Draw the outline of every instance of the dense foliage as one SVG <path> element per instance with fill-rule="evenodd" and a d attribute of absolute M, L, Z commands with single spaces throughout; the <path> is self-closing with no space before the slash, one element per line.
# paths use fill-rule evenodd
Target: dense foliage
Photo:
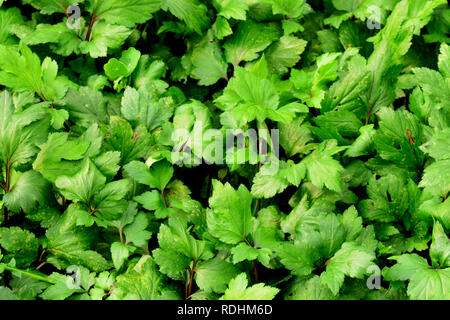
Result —
<path fill-rule="evenodd" d="M 450 299 L 450 103 L 450 11 L 445 0 L 45 0 L 0 1 L 0 299 L 430 299 Z M 254 144 L 248 132 L 258 132 L 258 143 Z"/>

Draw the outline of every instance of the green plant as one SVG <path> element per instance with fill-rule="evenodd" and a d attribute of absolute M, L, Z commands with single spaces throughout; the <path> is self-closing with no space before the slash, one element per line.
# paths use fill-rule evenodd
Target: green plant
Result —
<path fill-rule="evenodd" d="M 442 299 L 450 299 L 450 197 L 450 86 L 449 9 L 445 0 L 301 0 L 23 0 L 19 3 L 0 0 L 0 299 L 200 299 Z"/>

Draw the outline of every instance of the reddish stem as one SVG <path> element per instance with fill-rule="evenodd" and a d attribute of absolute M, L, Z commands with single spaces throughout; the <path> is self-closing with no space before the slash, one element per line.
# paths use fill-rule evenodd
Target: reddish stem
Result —
<path fill-rule="evenodd" d="M 368 125 L 371 117 L 372 115 L 372 109 L 369 105 L 368 112 L 368 114 L 366 120 L 365 125 Z"/>
<path fill-rule="evenodd" d="M 196 270 L 196 265 L 197 261 L 194 259 L 193 263 L 193 267 L 190 270 L 190 278 L 188 286 L 188 292 L 186 298 L 186 300 L 191 296 L 192 286 L 194 274 Z"/>
<path fill-rule="evenodd" d="M 123 245 L 124 243 L 123 232 L 121 226 L 119 229 L 120 240 Z"/>
<path fill-rule="evenodd" d="M 42 261 L 43 256 L 47 251 L 47 249 L 46 249 L 42 251 L 39 258 L 39 261 Z"/>
<path fill-rule="evenodd" d="M 255 260 L 253 260 L 254 270 L 255 282 L 258 283 L 259 283 L 259 278 L 257 266 L 257 261 Z"/>
<path fill-rule="evenodd" d="M 164 190 L 161 190 L 160 192 L 161 194 L 163 203 L 165 208 L 167 208 L 166 200 L 165 197 Z"/>
<path fill-rule="evenodd" d="M 67 11 L 67 6 L 63 5 L 65 4 L 60 4 L 57 0 L 56 3 L 64 12 L 67 18 L 69 18 L 69 15 Z"/>
<path fill-rule="evenodd" d="M 41 268 L 46 264 L 48 263 L 45 261 L 43 262 L 37 267 L 36 266 L 36 270 L 40 270 L 40 268 Z"/>
<path fill-rule="evenodd" d="M 6 184 L 5 189 L 6 187 L 6 192 L 7 194 L 10 190 L 10 174 L 11 164 L 9 160 L 9 158 L 7 163 L 6 170 Z"/>
<path fill-rule="evenodd" d="M 87 205 L 88 209 L 88 212 L 91 216 L 92 215 L 98 211 L 98 209 L 94 209 L 93 211 L 90 205 L 90 202 L 88 201 Z"/>
<path fill-rule="evenodd" d="M 96 21 L 96 12 L 94 11 L 91 17 L 91 18 L 88 30 L 86 36 L 85 41 L 90 41 L 90 38 L 93 26 Z"/>

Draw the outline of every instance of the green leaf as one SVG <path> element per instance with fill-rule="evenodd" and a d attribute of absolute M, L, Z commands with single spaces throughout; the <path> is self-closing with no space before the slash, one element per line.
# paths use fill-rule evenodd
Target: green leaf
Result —
<path fill-rule="evenodd" d="M 422 151 L 418 148 L 423 140 L 423 129 L 416 116 L 405 110 L 401 110 L 395 111 L 388 108 L 383 108 L 378 113 L 380 120 L 379 129 L 374 137 L 375 147 L 381 158 L 387 161 L 391 161 L 400 166 L 414 169 L 418 167 L 423 163 L 424 157 Z"/>
<path fill-rule="evenodd" d="M 425 168 L 423 176 L 419 186 L 427 189 L 434 195 L 443 197 L 449 193 L 450 189 L 450 174 L 448 168 L 450 164 L 450 159 L 435 162 Z"/>
<path fill-rule="evenodd" d="M 120 47 L 130 35 L 132 31 L 128 28 L 122 25 L 114 25 L 108 24 L 103 21 L 97 22 L 92 30 L 90 41 L 84 41 L 79 44 L 79 51 L 84 54 L 89 54 L 93 58 L 106 57 L 109 49 L 114 49 Z"/>
<path fill-rule="evenodd" d="M 449 291 L 448 289 L 450 285 L 450 267 L 439 271 L 431 269 L 425 269 L 421 272 L 417 273 L 412 277 L 408 286 L 408 294 L 412 299 L 423 300 L 448 300 L 450 297 Z"/>
<path fill-rule="evenodd" d="M 258 249 L 255 248 L 250 246 L 243 242 L 241 242 L 236 246 L 231 249 L 232 259 L 233 263 L 236 264 L 243 261 L 247 260 L 252 261 L 258 258 L 259 254 Z"/>
<path fill-rule="evenodd" d="M 206 292 L 224 293 L 226 289 L 227 285 L 238 273 L 238 269 L 230 263 L 220 259 L 216 258 L 198 264 L 195 275 L 195 279 L 196 283 L 200 289 Z"/>
<path fill-rule="evenodd" d="M 300 60 L 300 56 L 304 51 L 308 42 L 306 41 L 290 35 L 285 35 L 267 49 L 265 53 L 268 63 L 271 69 L 277 73 L 282 75 L 288 72 L 290 68 L 296 65 Z"/>
<path fill-rule="evenodd" d="M 120 78 L 130 76 L 136 67 L 141 56 L 141 52 L 132 47 L 122 52 L 121 58 L 119 60 L 115 58 L 110 59 L 104 66 L 105 73 L 110 80 L 116 80 Z"/>
<path fill-rule="evenodd" d="M 127 201 L 124 199 L 130 188 L 130 183 L 128 179 L 123 179 L 108 183 L 98 192 L 94 195 L 93 201 L 87 203 L 91 210 L 97 214 L 95 215 L 103 219 L 110 220 L 114 220 L 118 218 L 127 207 L 128 205 Z"/>
<path fill-rule="evenodd" d="M 213 192 L 212 196 L 209 200 L 209 204 L 210 208 L 207 212 L 207 220 L 209 232 L 222 241 L 229 244 L 236 244 L 244 240 L 252 230 L 253 223 L 251 209 L 252 197 L 249 191 L 242 184 L 237 191 L 231 185 L 227 183 L 223 185 L 218 180 L 213 180 Z"/>
<path fill-rule="evenodd" d="M 235 77 L 231 79 L 228 85 L 224 91 L 224 95 L 217 100 L 222 105 L 225 110 L 229 109 L 239 103 L 245 103 L 247 107 L 252 105 L 264 107 L 272 109 L 277 109 L 280 100 L 276 94 L 274 86 L 270 81 L 266 79 L 268 71 L 266 59 L 262 57 L 258 64 L 253 67 L 253 72 L 240 67 L 237 67 L 235 71 Z M 258 70 L 262 70 L 262 75 L 258 74 Z"/>
<path fill-rule="evenodd" d="M 120 152 L 114 151 L 109 151 L 104 153 L 93 159 L 93 161 L 98 169 L 106 176 L 110 178 L 114 177 L 117 173 L 120 168 L 120 164 L 119 166 L 121 156 Z"/>
<path fill-rule="evenodd" d="M 35 29 L 19 30 L 18 35 L 26 45 L 33 45 L 49 43 L 51 48 L 58 54 L 65 56 L 69 56 L 74 53 L 78 55 L 84 54 L 88 54 L 93 58 L 103 57 L 107 56 L 108 49 L 115 49 L 122 45 L 133 31 L 123 25 L 116 25 L 111 23 L 107 23 L 103 17 L 105 17 L 109 20 L 115 20 L 123 18 L 126 25 L 133 25 L 132 20 L 124 20 L 129 19 L 129 11 L 127 15 L 111 15 L 107 14 L 100 16 L 93 16 L 93 23 L 90 29 L 89 39 L 86 38 L 90 23 L 86 23 L 82 17 L 79 20 L 81 27 L 77 29 L 68 27 L 68 21 L 52 25 L 42 23 L 37 25 Z M 110 0 L 105 0 L 105 2 L 114 2 L 118 3 L 118 1 Z M 148 16 L 148 12 L 143 14 Z M 73 16 L 68 18 L 73 20 Z M 135 4 L 139 1 L 133 1 Z M 112 8 L 105 8 L 108 10 Z"/>
<path fill-rule="evenodd" d="M 195 239 L 186 229 L 186 227 L 181 221 L 174 217 L 169 220 L 169 226 L 165 225 L 161 225 L 158 235 L 159 248 L 155 249 L 153 253 L 155 260 L 160 266 L 160 270 L 171 278 L 178 279 L 183 279 L 187 267 L 191 261 L 197 261 L 210 259 L 213 255 L 207 242 Z"/>
<path fill-rule="evenodd" d="M 333 147 L 329 147 L 335 144 L 332 141 L 328 146 L 327 142 L 334 140 L 323 141 L 320 147 L 302 161 L 306 168 L 307 176 L 314 185 L 320 189 L 325 186 L 331 190 L 338 192 L 342 192 L 342 173 L 344 169 L 340 163 L 332 157 L 330 153 L 333 152 Z"/>
<path fill-rule="evenodd" d="M 132 223 L 128 225 L 124 228 L 124 233 L 126 237 L 126 243 L 132 243 L 138 247 L 142 247 L 146 245 L 152 234 L 151 232 L 146 230 L 149 223 L 148 219 L 144 213 L 138 213 Z"/>
<path fill-rule="evenodd" d="M 111 246 L 111 254 L 114 266 L 118 271 L 122 266 L 124 262 L 129 256 L 131 253 L 128 246 L 119 242 L 114 242 Z"/>
<path fill-rule="evenodd" d="M 284 33 L 285 36 L 298 32 L 298 31 L 302 31 L 304 30 L 303 26 L 299 23 L 298 24 L 297 19 L 288 19 L 282 21 L 282 26 Z M 318 32 L 318 36 L 320 33 L 321 32 Z"/>
<path fill-rule="evenodd" d="M 289 183 L 283 176 L 275 175 L 265 175 L 259 172 L 258 172 L 253 179 L 253 183 L 251 191 L 252 195 L 259 198 L 271 198 L 277 194 L 282 192 L 288 187 Z"/>
<path fill-rule="evenodd" d="M 315 118 L 314 121 L 318 126 L 326 130 L 331 131 L 336 129 L 339 134 L 345 137 L 354 137 L 358 136 L 359 130 L 363 124 L 361 122 L 354 113 L 347 111 L 332 111 L 324 114 Z"/>
<path fill-rule="evenodd" d="M 450 268 L 440 269 L 434 269 L 430 267 L 425 259 L 415 254 L 405 254 L 405 255 L 390 257 L 398 262 L 393 267 L 383 270 L 384 277 L 388 280 L 409 280 L 408 289 L 408 295 L 411 299 L 424 300 L 445 300 L 449 299 L 449 294 L 448 287 L 450 284 Z"/>
<path fill-rule="evenodd" d="M 262 166 L 260 171 L 254 177 L 251 191 L 253 196 L 257 197 L 272 198 L 275 194 L 283 192 L 289 185 L 298 186 L 303 178 L 305 177 L 305 167 L 301 163 L 299 164 L 281 162 L 278 164 L 279 168 L 276 173 L 273 173 L 272 164 Z"/>
<path fill-rule="evenodd" d="M 149 55 L 142 55 L 134 72 L 132 76 L 136 88 L 148 88 L 153 86 L 151 84 L 158 83 L 165 74 L 167 70 L 167 66 L 164 62 L 160 60 L 156 60 L 152 59 Z"/>
<path fill-rule="evenodd" d="M 57 130 L 61 129 L 64 125 L 64 122 L 68 120 L 69 118 L 69 113 L 65 110 L 49 109 L 48 111 L 52 117 L 51 122 L 52 127 Z"/>
<path fill-rule="evenodd" d="M 402 280 L 402 281 L 410 279 L 417 271 L 422 270 L 429 267 L 426 260 L 416 254 L 407 254 L 391 258 L 394 259 L 398 262 L 389 269 L 383 270 L 383 274 L 386 280 Z"/>
<path fill-rule="evenodd" d="M 28 267 L 30 263 L 32 263 L 37 258 L 39 245 L 38 241 L 33 233 L 27 230 L 23 230 L 18 227 L 13 227 L 9 228 L 0 228 L 0 244 L 5 250 L 11 254 L 4 257 L 13 257 L 16 262 L 18 266 L 24 266 Z"/>
<path fill-rule="evenodd" d="M 39 9 L 42 14 L 52 14 L 57 12 L 59 13 L 63 13 L 71 6 L 83 2 L 82 0 L 66 0 L 62 5 L 59 3 L 52 0 L 25 0 L 24 3 L 31 4 L 34 8 Z"/>
<path fill-rule="evenodd" d="M 162 300 L 166 298 L 164 294 L 169 294 L 170 289 L 166 288 L 165 285 L 166 280 L 160 272 L 156 269 L 156 264 L 151 257 L 147 255 L 143 255 L 134 267 L 130 268 L 127 272 L 121 275 L 116 278 L 116 284 L 111 291 L 111 299 L 118 300 Z M 171 293 L 170 298 L 176 298 L 177 297 L 175 293 Z"/>
<path fill-rule="evenodd" d="M 302 264 L 305 265 L 305 262 L 311 265 L 315 263 L 321 265 L 321 260 L 331 257 L 338 251 L 346 240 L 346 230 L 342 221 L 342 217 L 334 214 L 317 213 L 314 215 L 309 214 L 299 218 L 299 222 L 296 226 L 295 238 L 297 239 L 294 244 L 297 248 L 297 252 L 301 252 L 301 257 L 297 258 L 302 260 Z M 287 255 L 292 254 L 295 252 L 293 248 L 288 248 Z"/>
<path fill-rule="evenodd" d="M 148 92 L 144 89 L 135 90 L 134 88 L 128 87 L 125 90 L 122 102 L 121 112 L 124 117 L 132 123 L 138 124 L 146 126 L 149 130 L 153 130 L 163 125 L 173 114 L 175 104 L 172 98 L 168 97 L 157 99 L 153 94 Z"/>
<path fill-rule="evenodd" d="M 387 175 L 378 179 L 373 176 L 369 181 L 367 192 L 371 200 L 362 200 L 359 204 L 362 216 L 369 219 L 384 222 L 391 222 L 402 218 L 408 208 L 408 197 L 407 186 L 403 179 L 391 174 Z"/>
<path fill-rule="evenodd" d="M 63 101 L 63 108 L 69 112 L 69 118 L 75 122 L 80 124 L 86 127 L 90 126 L 92 122 L 107 123 L 109 118 L 109 115 L 106 106 L 106 101 L 100 91 L 87 87 L 82 87 L 78 90 L 70 88 L 68 91 L 66 96 Z"/>
<path fill-rule="evenodd" d="M 341 110 L 351 111 L 357 113 L 362 113 L 361 109 L 364 105 L 363 98 L 362 98 L 369 87 L 371 79 L 371 75 L 366 70 L 366 61 L 361 56 L 356 55 L 349 59 L 346 74 L 342 70 L 339 80 L 332 84 L 329 91 L 325 94 L 325 98 L 322 102 L 322 107 L 324 111 Z M 374 111 L 367 110 L 367 112 L 372 112 Z M 363 118 L 362 114 L 359 118 Z"/>
<path fill-rule="evenodd" d="M 374 129 L 374 125 L 370 124 L 369 125 L 363 126 L 359 128 L 360 135 L 346 151 L 344 155 L 351 157 L 357 157 L 370 154 L 373 150 L 373 138 L 377 131 Z"/>
<path fill-rule="evenodd" d="M 361 233 L 363 230 L 363 223 L 362 218 L 358 216 L 358 212 L 354 206 L 352 206 L 345 210 L 342 216 L 342 224 L 345 230 L 346 234 L 346 241 L 352 241 L 356 239 Z M 368 243 L 365 244 L 368 246 Z"/>
<path fill-rule="evenodd" d="M 95 239 L 95 234 L 90 230 L 77 227 L 76 224 L 77 217 L 73 212 L 71 207 L 56 221 L 46 230 L 46 237 L 48 241 L 47 246 L 49 250 L 49 256 L 46 260 L 59 269 L 63 269 L 72 264 L 75 265 L 81 264 L 89 268 L 94 271 L 102 271 L 109 268 L 109 263 L 97 252 L 90 249 Z"/>
<path fill-rule="evenodd" d="M 313 267 L 309 261 L 303 255 L 300 249 L 293 244 L 289 243 L 284 243 L 278 248 L 277 252 L 280 258 L 281 263 L 289 270 L 295 275 L 300 276 L 305 275 L 309 275 L 313 271 Z"/>
<path fill-rule="evenodd" d="M 57 76 L 58 66 L 56 62 L 48 57 L 43 60 L 42 65 L 38 56 L 30 50 L 27 46 L 23 45 L 20 50 L 20 53 L 11 47 L 2 45 L 0 48 L 0 84 L 12 88 L 18 92 L 29 91 L 35 91 L 42 101 L 51 100 L 55 100 L 63 98 L 67 91 L 69 83 L 66 78 Z"/>
<path fill-rule="evenodd" d="M 9 164 L 10 168 L 14 168 L 20 165 L 27 164 L 38 151 L 37 145 L 44 142 L 48 133 L 48 129 L 50 124 L 48 118 L 43 118 L 47 115 L 41 104 L 32 106 L 21 112 L 14 112 L 13 98 L 8 91 L 4 91 L 0 97 L 0 131 L 1 159 L 5 164 Z"/>
<path fill-rule="evenodd" d="M 152 190 L 151 192 L 145 192 L 140 195 L 133 198 L 147 210 L 151 211 L 155 211 L 155 217 L 159 219 L 163 219 L 167 217 L 168 211 L 164 204 L 164 202 L 161 193 L 156 190 Z"/>
<path fill-rule="evenodd" d="M 417 68 L 413 70 L 416 76 L 416 80 L 419 84 L 425 94 L 430 96 L 434 102 L 441 103 L 445 103 L 450 95 L 450 89 L 447 80 L 437 71 L 426 68 Z"/>
<path fill-rule="evenodd" d="M 54 182 L 58 176 L 70 173 L 75 174 L 79 168 L 73 161 L 82 159 L 85 154 L 88 150 L 90 145 L 87 141 L 77 140 L 68 140 L 69 135 L 66 133 L 53 133 L 49 135 L 46 143 L 39 146 L 41 150 L 37 156 L 33 164 L 33 169 L 39 172 L 47 179 Z"/>
<path fill-rule="evenodd" d="M 276 296 L 279 291 L 279 289 L 270 286 L 266 286 L 262 283 L 256 284 L 248 288 L 248 282 L 247 277 L 245 273 L 241 273 L 230 281 L 224 295 L 219 300 L 272 300 Z"/>
<path fill-rule="evenodd" d="M 258 58 L 258 53 L 266 49 L 271 43 L 279 38 L 280 31 L 275 23 L 260 23 L 249 21 L 239 22 L 237 31 L 229 38 L 227 40 L 223 46 L 225 50 L 226 61 L 237 67 L 242 61 L 251 61 Z"/>
<path fill-rule="evenodd" d="M 290 103 L 283 106 L 279 107 L 280 98 L 276 92 L 275 85 L 267 78 L 268 72 L 267 62 L 264 56 L 256 63 L 255 63 L 250 71 L 240 67 L 235 67 L 235 76 L 229 82 L 222 95 L 215 100 L 219 108 L 225 111 L 221 116 L 221 121 L 224 126 L 235 128 L 240 128 L 255 119 L 261 123 L 266 119 L 287 123 L 292 122 L 298 112 L 306 112 L 306 107 L 299 103 Z"/>
<path fill-rule="evenodd" d="M 433 266 L 437 268 L 442 267 L 450 267 L 450 241 L 447 236 L 442 226 L 439 222 L 435 222 L 433 230 L 432 242 L 430 248 L 430 256 L 433 262 Z"/>
<path fill-rule="evenodd" d="M 195 79 L 199 80 L 199 85 L 205 86 L 209 86 L 214 84 L 221 79 L 227 79 L 227 63 L 224 61 L 223 54 L 218 43 L 213 40 L 212 32 L 210 32 L 198 43 L 196 43 L 191 53 L 186 56 L 192 66 L 191 67 L 190 76 Z"/>
<path fill-rule="evenodd" d="M 121 165 L 126 164 L 130 161 L 144 157 L 149 151 L 151 142 L 151 138 L 146 128 L 142 126 L 138 126 L 134 131 L 132 127 L 126 120 L 113 116 L 111 119 L 105 138 L 106 138 L 105 145 L 106 149 L 110 150 L 119 151 L 121 156 Z"/>
<path fill-rule="evenodd" d="M 96 16 L 100 19 L 112 24 L 119 24 L 128 27 L 132 27 L 136 24 L 140 23 L 144 23 L 152 17 L 152 13 L 157 12 L 160 8 L 161 4 L 161 0 L 95 0 L 90 2 L 90 10 L 96 13 Z"/>
<path fill-rule="evenodd" d="M 300 277 L 296 278 L 290 286 L 288 291 L 285 296 L 285 300 L 333 300 L 335 296 L 327 286 L 321 283 L 319 275 L 312 275 L 314 276 Z"/>
<path fill-rule="evenodd" d="M 105 186 L 106 179 L 96 167 L 89 158 L 83 159 L 83 162 L 80 171 L 72 177 L 66 176 L 62 176 L 55 180 L 55 184 L 57 187 L 66 198 L 75 202 L 89 203 L 93 196 Z"/>
<path fill-rule="evenodd" d="M 154 258 L 156 262 L 159 266 L 161 272 L 171 278 L 177 280 L 181 280 L 185 279 L 186 269 L 189 265 L 191 261 L 188 257 L 179 254 L 177 251 L 168 249 L 169 250 L 163 250 L 157 247 L 152 253 Z"/>
<path fill-rule="evenodd" d="M 2 286 L 0 286 L 0 300 L 10 300 L 8 301 L 15 300 L 19 300 L 19 298 L 14 294 L 12 290 L 6 287 Z"/>
<path fill-rule="evenodd" d="M 290 80 L 294 86 L 293 90 L 294 92 L 294 96 L 300 99 L 310 107 L 321 109 L 322 107 L 322 101 L 325 96 L 326 86 L 330 81 L 334 81 L 338 76 L 338 63 L 337 58 L 341 55 L 338 53 L 327 53 L 317 58 L 316 67 L 315 71 L 309 71 L 293 69 L 291 71 L 291 75 Z"/>
<path fill-rule="evenodd" d="M 213 31 L 215 37 L 219 40 L 221 40 L 230 35 L 233 33 L 228 21 L 224 18 L 220 16 L 218 16 L 212 27 L 212 31 Z"/>
<path fill-rule="evenodd" d="M 49 280 L 53 282 L 53 285 L 49 286 L 41 295 L 44 299 L 51 300 L 63 300 L 76 293 L 83 293 L 88 291 L 94 285 L 95 281 L 95 273 L 92 273 L 87 269 L 83 267 L 77 267 L 73 269 L 68 269 L 69 272 L 74 272 L 75 280 L 72 276 L 67 276 L 57 273 L 53 273 L 49 276 Z"/>
<path fill-rule="evenodd" d="M 200 130 L 203 132 L 211 128 L 211 111 L 203 104 L 196 100 L 191 100 L 191 102 L 183 104 L 176 109 L 173 121 L 173 132 L 178 132 L 181 134 L 171 134 L 170 142 L 173 146 L 171 158 L 173 162 L 176 154 L 174 150 L 182 150 L 189 147 L 194 156 L 199 158 L 203 157 L 204 153 L 202 153 L 207 144 L 203 144 L 203 134 L 199 134 Z M 198 161 L 194 157 L 193 161 Z"/>
<path fill-rule="evenodd" d="M 26 45 L 33 46 L 31 45 L 47 44 L 58 54 L 65 56 L 69 56 L 73 53 L 80 53 L 80 46 L 82 41 L 79 35 L 76 31 L 69 29 L 66 23 L 61 22 L 56 24 L 48 24 L 42 23 L 38 24 L 34 30 L 25 31 L 27 32 L 17 34 Z"/>
<path fill-rule="evenodd" d="M 348 1 L 344 0 L 332 0 L 332 2 L 335 8 L 339 10 L 350 12 L 354 11 L 358 6 L 359 4 L 359 0 L 352 0 Z"/>
<path fill-rule="evenodd" d="M 258 259 L 260 260 L 267 254 L 271 256 L 273 253 L 268 251 L 275 251 L 276 246 L 284 239 L 284 234 L 280 226 L 280 221 L 282 218 L 281 212 L 279 212 L 275 206 L 270 206 L 270 207 L 262 209 L 258 212 L 257 222 L 258 222 L 256 229 L 252 234 L 255 248 L 260 248 L 265 249 L 259 251 L 259 255 Z M 261 261 L 263 264 L 265 263 Z"/>
<path fill-rule="evenodd" d="M 49 201 L 49 186 L 47 181 L 37 172 L 31 170 L 23 173 L 18 173 L 19 177 L 12 185 L 10 191 L 3 198 L 6 207 L 10 210 L 17 213 L 22 210 L 26 213 L 32 212 L 37 206 L 39 203 L 42 207 Z"/>
<path fill-rule="evenodd" d="M 306 151 L 308 150 L 308 143 L 314 139 L 309 129 L 304 125 L 302 120 L 295 120 L 288 124 L 282 123 L 279 124 L 279 134 L 280 144 L 287 153 L 289 157 L 291 157 Z"/>
<path fill-rule="evenodd" d="M 444 77 L 449 78 L 450 78 L 450 46 L 447 44 L 443 43 L 440 49 L 439 62 L 438 64 L 440 72 L 442 73 Z"/>
<path fill-rule="evenodd" d="M 54 283 L 53 285 L 48 287 L 40 296 L 44 299 L 49 300 L 63 300 L 75 293 L 80 293 L 84 290 L 76 287 L 73 283 L 73 278 L 54 272 L 49 277 Z"/>
<path fill-rule="evenodd" d="M 429 142 L 421 146 L 420 149 L 432 157 L 437 160 L 443 160 L 450 159 L 450 128 L 446 128 L 432 136 Z"/>
<path fill-rule="evenodd" d="M 280 14 L 293 18 L 297 18 L 301 16 L 304 11 L 305 6 L 306 2 L 305 0 L 269 0 L 267 1 L 272 3 L 273 14 Z"/>
<path fill-rule="evenodd" d="M 364 247 L 356 245 L 352 243 L 344 243 L 341 249 L 328 261 L 326 270 L 320 277 L 322 283 L 327 285 L 334 294 L 337 294 L 344 281 L 345 275 L 355 278 L 361 278 L 366 273 L 368 268 L 372 263 L 375 258 L 375 255 Z"/>
<path fill-rule="evenodd" d="M 22 300 L 35 300 L 38 295 L 45 289 L 49 286 L 49 283 L 30 277 L 26 276 L 22 276 L 20 277 L 13 277 L 10 283 L 11 287 L 17 296 Z"/>
<path fill-rule="evenodd" d="M 214 2 L 218 3 L 217 4 L 217 7 L 218 15 L 227 18 L 225 19 L 246 20 L 246 13 L 249 7 L 247 3 L 245 1 L 233 0 L 218 0 Z"/>
<path fill-rule="evenodd" d="M 20 12 L 19 8 L 12 7 L 14 8 L 9 8 L 4 10 L 0 10 L 0 43 L 7 45 L 11 45 L 16 44 L 16 39 L 12 36 L 14 25 L 20 25 L 24 24 L 24 19 Z"/>
<path fill-rule="evenodd" d="M 120 219 L 113 221 L 109 222 L 110 225 L 115 227 L 120 230 L 124 228 L 125 226 L 130 224 L 135 220 L 135 216 L 136 216 L 138 212 L 137 207 L 137 203 L 132 201 L 130 201 L 127 208 L 123 213 Z"/>
<path fill-rule="evenodd" d="M 285 233 L 294 234 L 297 226 L 299 222 L 308 211 L 309 207 L 309 203 L 307 197 L 309 196 L 305 194 L 295 206 L 292 211 L 288 215 L 283 217 L 281 223 L 280 221 L 280 226 L 283 232 Z"/>
<path fill-rule="evenodd" d="M 169 182 L 173 175 L 174 169 L 169 163 L 164 161 L 154 163 L 149 169 L 145 163 L 136 161 L 133 161 L 124 166 L 127 173 L 134 179 L 138 182 L 163 191 Z"/>
<path fill-rule="evenodd" d="M 167 0 L 162 2 L 162 9 L 166 11 L 170 11 L 173 15 L 180 19 L 184 21 L 188 27 L 200 35 L 204 28 L 208 26 L 209 20 L 206 13 L 206 6 L 200 3 L 196 0 Z"/>

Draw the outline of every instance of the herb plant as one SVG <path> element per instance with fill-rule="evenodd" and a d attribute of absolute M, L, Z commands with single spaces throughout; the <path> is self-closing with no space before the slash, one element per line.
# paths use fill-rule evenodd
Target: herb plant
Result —
<path fill-rule="evenodd" d="M 113 299 L 263 300 L 268 299 L 450 299 L 450 83 L 450 10 L 445 0 L 41 0 L 0 1 L 0 299 L 46 300 Z"/>

